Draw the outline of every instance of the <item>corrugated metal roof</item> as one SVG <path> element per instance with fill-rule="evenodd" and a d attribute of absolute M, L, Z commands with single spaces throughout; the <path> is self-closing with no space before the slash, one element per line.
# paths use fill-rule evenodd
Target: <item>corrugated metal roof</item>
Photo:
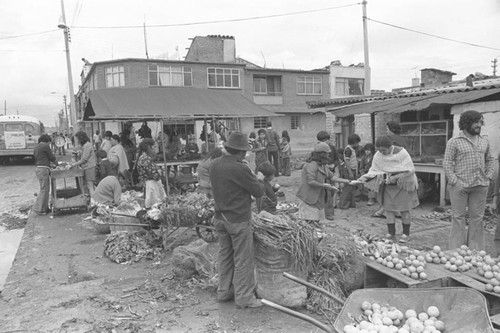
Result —
<path fill-rule="evenodd" d="M 238 92 L 180 87 L 156 87 L 154 88 L 118 88 L 95 90 L 89 92 L 89 102 L 85 109 L 84 120 L 111 119 L 117 120 L 128 119 L 204 119 L 213 117 L 222 118 L 235 118 L 265 116 L 270 117 L 278 115 L 259 106 L 246 98 Z"/>
<path fill-rule="evenodd" d="M 451 91 L 415 96 L 409 96 L 379 100 L 364 101 L 365 102 L 333 107 L 327 107 L 327 111 L 332 111 L 336 116 L 343 117 L 348 115 L 352 115 L 366 113 L 399 113 L 407 111 L 416 111 L 423 110 L 436 105 L 454 105 L 467 103 L 500 93 L 500 88 L 493 89 L 482 89 L 470 90 L 459 92 L 451 92 Z"/>
<path fill-rule="evenodd" d="M 330 105 L 336 105 L 341 104 L 341 105 L 358 103 L 363 102 L 386 100 L 420 96 L 435 96 L 441 94 L 446 94 L 462 92 L 484 91 L 492 90 L 500 88 L 500 84 L 487 84 L 485 85 L 480 85 L 472 87 L 467 86 L 455 87 L 443 87 L 413 92 L 401 93 L 393 94 L 395 93 L 387 93 L 386 95 L 378 96 L 358 96 L 342 97 L 325 100 L 310 101 L 306 102 L 309 108 L 314 108 L 327 107 Z"/>

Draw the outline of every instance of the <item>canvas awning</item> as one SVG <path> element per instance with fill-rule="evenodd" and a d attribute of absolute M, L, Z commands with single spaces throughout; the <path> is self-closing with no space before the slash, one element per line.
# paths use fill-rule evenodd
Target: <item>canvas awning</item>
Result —
<path fill-rule="evenodd" d="M 431 92 L 424 95 L 394 98 L 390 98 L 381 100 L 374 100 L 342 106 L 332 107 L 327 107 L 327 111 L 332 111 L 336 116 L 343 117 L 351 115 L 366 113 L 401 113 L 407 111 L 417 111 L 424 110 L 431 107 L 442 105 L 454 105 L 468 103 L 476 101 L 498 94 L 500 95 L 500 87 L 493 89 L 483 89 L 454 92 Z"/>
<path fill-rule="evenodd" d="M 172 120 L 224 118 L 259 117 L 275 117 L 279 115 L 265 109 L 249 100 L 238 92 L 231 91 L 181 87 L 152 87 L 148 88 L 114 88 L 89 91 L 89 98 L 84 114 L 84 121 L 103 120 L 152 120 L 159 119 Z"/>

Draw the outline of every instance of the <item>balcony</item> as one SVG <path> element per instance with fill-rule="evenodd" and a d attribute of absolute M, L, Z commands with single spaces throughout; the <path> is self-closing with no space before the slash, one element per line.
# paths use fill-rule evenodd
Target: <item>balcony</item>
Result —
<path fill-rule="evenodd" d="M 253 100 L 255 104 L 262 105 L 282 105 L 283 103 L 283 93 L 281 92 L 274 92 L 260 93 L 254 92 Z"/>

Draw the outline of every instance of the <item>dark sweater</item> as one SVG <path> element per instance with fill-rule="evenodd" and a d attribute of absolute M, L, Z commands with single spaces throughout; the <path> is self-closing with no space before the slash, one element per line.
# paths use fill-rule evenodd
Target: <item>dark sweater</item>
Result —
<path fill-rule="evenodd" d="M 247 165 L 242 162 L 242 159 L 234 155 L 223 155 L 221 158 L 215 159 L 210 168 L 210 177 L 215 205 L 215 217 L 223 220 L 227 219 L 228 221 L 237 223 L 251 220 L 251 196 L 258 198 L 264 194 L 264 183 L 259 181 Z"/>
<path fill-rule="evenodd" d="M 56 158 L 52 152 L 48 143 L 41 142 L 36 146 L 34 150 L 35 164 L 37 166 L 45 166 L 50 167 L 50 161 L 57 165 L 57 161 Z"/>

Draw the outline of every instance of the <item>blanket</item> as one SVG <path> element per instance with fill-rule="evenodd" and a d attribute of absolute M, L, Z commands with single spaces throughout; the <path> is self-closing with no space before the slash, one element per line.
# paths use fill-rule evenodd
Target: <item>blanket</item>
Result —
<path fill-rule="evenodd" d="M 400 188 L 410 192 L 417 190 L 418 186 L 418 181 L 415 173 L 415 169 L 410 154 L 403 148 L 394 146 L 388 156 L 378 152 L 373 157 L 372 165 L 367 174 L 363 175 L 360 179 L 365 181 L 372 180 L 364 184 L 367 188 L 378 192 L 381 184 L 385 182 L 385 179 L 391 176 L 395 176 L 397 179 L 397 184 Z"/>

